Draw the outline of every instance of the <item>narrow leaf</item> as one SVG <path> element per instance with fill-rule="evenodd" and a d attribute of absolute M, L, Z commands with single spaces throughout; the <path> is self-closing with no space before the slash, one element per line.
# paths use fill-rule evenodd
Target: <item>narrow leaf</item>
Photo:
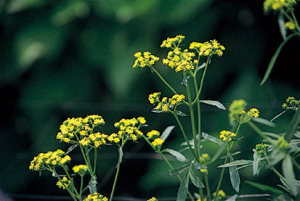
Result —
<path fill-rule="evenodd" d="M 229 167 L 230 180 L 233 188 L 237 193 L 239 192 L 240 180 L 239 172 L 238 171 L 236 166 L 233 166 Z M 233 158 L 231 158 L 231 159 L 233 163 Z"/>
<path fill-rule="evenodd" d="M 265 119 L 258 117 L 254 117 L 256 118 L 252 118 L 252 121 L 265 125 L 271 127 L 275 127 L 276 125 L 276 124 Z"/>
<path fill-rule="evenodd" d="M 212 163 L 218 158 L 219 158 L 219 157 L 225 149 L 228 143 L 229 142 L 224 142 L 223 145 L 222 143 L 220 147 L 211 160 L 211 164 Z"/>
<path fill-rule="evenodd" d="M 284 18 L 283 14 L 280 12 L 279 11 L 278 18 L 278 23 L 281 35 L 285 41 L 286 38 L 286 30 Z"/>
<path fill-rule="evenodd" d="M 166 148 L 168 149 L 164 149 L 163 152 L 167 152 L 175 157 L 178 161 L 182 162 L 186 162 L 187 160 L 185 156 L 179 152 L 172 149 Z"/>
<path fill-rule="evenodd" d="M 213 136 L 206 133 L 202 132 L 202 137 L 206 140 L 208 140 L 215 143 L 220 144 L 218 145 L 222 144 L 222 141 L 221 140 L 216 138 Z"/>
<path fill-rule="evenodd" d="M 207 169 L 207 167 L 202 165 L 196 161 L 193 161 L 193 164 L 196 169 Z"/>
<path fill-rule="evenodd" d="M 254 151 L 253 156 L 253 176 L 258 175 L 259 171 L 258 172 L 259 168 L 258 170 L 259 166 L 259 163 L 261 158 L 260 155 L 256 154 L 258 153 Z"/>
<path fill-rule="evenodd" d="M 206 66 L 206 62 L 203 63 L 203 64 L 198 67 L 196 71 L 198 71 Z"/>
<path fill-rule="evenodd" d="M 297 186 L 295 180 L 296 180 L 295 177 L 292 161 L 291 156 L 287 154 L 283 161 L 282 166 L 283 174 L 294 196 L 298 195 L 297 194 Z"/>
<path fill-rule="evenodd" d="M 178 190 L 177 197 L 176 201 L 185 201 L 187 197 L 188 190 L 189 176 L 189 172 L 187 172 L 187 173 L 181 182 Z"/>
<path fill-rule="evenodd" d="M 176 110 L 175 113 L 177 116 L 188 116 L 188 115 L 182 112 L 183 111 Z"/>
<path fill-rule="evenodd" d="M 278 114 L 269 121 L 272 122 L 279 117 L 284 114 L 287 110 L 286 110 L 282 111 L 282 112 Z"/>
<path fill-rule="evenodd" d="M 122 161 L 123 155 L 123 153 L 122 148 L 118 148 L 119 157 L 118 158 L 118 162 L 116 167 L 119 167 Z"/>
<path fill-rule="evenodd" d="M 70 146 L 67 151 L 66 151 L 64 155 L 67 155 L 68 154 L 75 149 L 78 145 L 79 144 L 75 144 L 71 146 Z"/>
<path fill-rule="evenodd" d="M 163 132 L 160 138 L 161 139 L 165 141 L 167 139 L 171 132 L 175 127 L 176 126 L 168 126 Z"/>
<path fill-rule="evenodd" d="M 235 195 L 234 195 L 231 197 L 225 200 L 226 201 L 236 201 L 237 195 L 236 193 Z"/>
<path fill-rule="evenodd" d="M 297 35 L 297 33 L 295 33 L 290 35 L 280 44 L 280 45 L 273 56 L 270 62 L 266 72 L 263 79 L 260 84 L 261 85 L 263 85 L 265 83 L 269 76 L 273 68 L 278 56 L 281 51 L 283 47 L 286 43 L 289 40 L 293 37 Z"/>
<path fill-rule="evenodd" d="M 239 165 L 247 165 L 252 164 L 252 161 L 250 160 L 245 160 L 241 159 L 243 160 L 236 160 L 222 165 L 218 166 L 218 168 L 231 167 Z"/>
<path fill-rule="evenodd" d="M 300 122 L 300 109 L 298 109 L 294 115 L 293 118 L 288 126 L 286 130 L 285 137 L 286 141 L 288 141 L 289 142 L 292 138 L 296 132 L 299 124 Z"/>
<path fill-rule="evenodd" d="M 280 190 L 267 185 L 254 182 L 248 181 L 246 181 L 244 182 L 250 185 L 263 191 L 265 191 L 276 194 L 284 194 L 285 192 Z"/>
<path fill-rule="evenodd" d="M 209 100 L 200 100 L 201 103 L 203 103 L 214 106 L 220 109 L 225 110 L 226 110 L 225 106 L 221 103 L 219 101 Z"/>
<path fill-rule="evenodd" d="M 190 167 L 189 175 L 192 182 L 197 188 L 204 188 L 204 185 L 198 177 Z"/>
<path fill-rule="evenodd" d="M 189 164 L 182 166 L 178 168 L 171 170 L 170 170 L 166 173 L 171 176 L 175 176 L 178 175 L 184 171 L 189 167 Z"/>

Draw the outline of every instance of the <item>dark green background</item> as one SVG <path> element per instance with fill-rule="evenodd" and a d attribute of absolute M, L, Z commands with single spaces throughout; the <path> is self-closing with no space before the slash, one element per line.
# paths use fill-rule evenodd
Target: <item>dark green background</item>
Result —
<path fill-rule="evenodd" d="M 164 128 L 175 123 L 171 115 L 150 113 L 151 107 L 147 99 L 149 94 L 161 90 L 164 97 L 172 95 L 171 91 L 148 69 L 131 69 L 134 59 L 133 54 L 138 51 L 149 51 L 161 58 L 165 57 L 167 50 L 158 47 L 164 39 L 180 34 L 187 36 L 184 42 L 186 48 L 191 41 L 204 42 L 214 38 L 227 48 L 221 58 L 214 57 L 208 70 L 201 99 L 216 100 L 221 101 L 227 108 L 234 99 L 244 99 L 249 103 L 249 107 L 256 107 L 261 110 L 261 117 L 270 119 L 281 111 L 280 107 L 285 98 L 292 95 L 299 99 L 299 76 L 300 56 L 299 39 L 294 39 L 287 43 L 275 66 L 270 78 L 264 86 L 259 86 L 270 59 L 282 41 L 275 14 L 264 15 L 262 7 L 263 1 L 247 0 L 243 1 L 181 0 L 173 1 L 143 0 L 135 1 L 95 0 L 91 1 L 75 0 L 1 0 L 0 5 L 0 172 L 0 187 L 16 200 L 45 200 L 44 198 L 30 197 L 25 198 L 21 195 L 68 195 L 63 191 L 55 186 L 56 181 L 47 171 L 39 178 L 38 173 L 29 171 L 28 166 L 33 157 L 39 153 L 60 148 L 66 150 L 67 146 L 54 139 L 61 123 L 68 117 L 84 117 L 89 114 L 101 114 L 107 123 L 102 132 L 109 133 L 114 132 L 113 123 L 123 118 L 145 116 L 149 126 L 144 131 L 156 129 L 162 132 Z M 121 196 L 146 199 L 153 196 L 162 197 L 176 197 L 177 189 L 179 185 L 176 179 L 166 175 L 167 166 L 155 156 L 147 145 L 142 140 L 139 144 L 128 142 L 115 195 Z M 105 147 L 99 151 L 99 192 L 109 197 L 117 157 L 117 148 Z M 203 131 L 215 136 L 223 129 L 230 129 L 226 111 L 222 111 L 209 106 L 203 106 Z M 254 180 L 274 186 L 280 182 L 275 175 L 264 171 L 261 177 L 252 178 L 252 169 L 241 170 L 242 181 L 241 194 L 262 193 L 252 189 L 243 181 Z M 243 151 L 236 158 L 252 159 L 252 149 L 260 140 L 246 125 L 243 129 L 243 138 L 234 149 Z M 156 68 L 173 87 L 183 92 L 181 73 L 176 74 L 165 66 L 158 64 Z M 179 144 L 183 141 L 177 126 L 164 146 L 180 150 Z M 278 133 L 283 132 L 292 115 L 288 113 L 276 122 L 278 126 L 272 130 Z M 211 185 L 214 190 L 220 172 L 213 163 L 211 169 Z M 234 195 L 227 176 L 222 184 L 228 195 Z M 204 149 L 211 155 L 218 148 L 213 144 L 208 143 Z M 74 152 L 72 165 L 80 163 L 79 157 Z M 184 125 L 189 126 L 188 119 L 182 118 Z"/>

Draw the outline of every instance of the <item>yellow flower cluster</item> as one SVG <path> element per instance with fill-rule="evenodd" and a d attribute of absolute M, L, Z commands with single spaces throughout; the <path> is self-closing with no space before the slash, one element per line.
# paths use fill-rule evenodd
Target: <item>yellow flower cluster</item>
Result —
<path fill-rule="evenodd" d="M 168 65 L 171 69 L 175 68 L 175 72 L 184 71 L 193 70 L 195 65 L 196 65 L 199 63 L 197 59 L 193 59 L 194 56 L 195 58 L 195 53 L 191 52 L 187 52 L 189 51 L 186 49 L 182 51 L 181 52 L 181 48 L 177 47 L 173 49 L 175 50 L 169 51 L 169 52 L 167 56 L 167 59 L 163 59 L 163 63 L 164 65 Z"/>
<path fill-rule="evenodd" d="M 269 147 L 269 144 L 263 143 L 261 144 L 257 144 L 255 147 L 255 152 L 260 156 L 265 156 L 266 155 L 266 151 Z"/>
<path fill-rule="evenodd" d="M 157 93 L 150 94 L 148 98 L 148 99 L 151 104 L 156 104 L 157 102 L 157 106 L 154 109 L 154 111 L 158 111 L 167 112 L 174 111 L 172 110 L 176 107 L 175 106 L 182 102 L 185 98 L 185 97 L 182 93 L 181 95 L 177 94 L 173 95 L 171 98 L 163 97 L 161 102 L 160 100 L 160 97 L 161 93 L 159 92 L 155 92 Z"/>
<path fill-rule="evenodd" d="M 199 56 L 208 56 L 210 57 L 216 54 L 216 55 L 221 56 L 223 55 L 223 51 L 225 50 L 225 47 L 219 43 L 218 42 L 218 41 L 214 39 L 203 43 L 196 42 L 192 42 L 189 47 L 189 49 L 196 50 Z"/>
<path fill-rule="evenodd" d="M 149 140 L 152 140 L 151 145 L 152 143 L 153 148 L 157 150 L 157 149 L 163 144 L 164 140 L 160 138 L 160 132 L 156 130 L 152 130 L 150 131 L 146 134 Z"/>
<path fill-rule="evenodd" d="M 297 100 L 292 96 L 287 98 L 285 103 L 282 104 L 282 108 L 285 109 L 291 109 L 296 110 L 299 106 L 299 101 Z"/>
<path fill-rule="evenodd" d="M 154 197 L 151 198 L 146 201 L 159 201 Z"/>
<path fill-rule="evenodd" d="M 150 67 L 152 67 L 155 63 L 155 62 L 159 60 L 159 57 L 157 57 L 153 55 L 151 55 L 151 53 L 147 51 L 142 54 L 141 52 L 136 52 L 134 55 L 135 58 L 136 56 L 136 59 L 132 67 L 133 68 L 139 67 L 143 68 L 147 66 Z"/>
<path fill-rule="evenodd" d="M 295 28 L 295 24 L 292 22 L 290 21 L 285 23 L 285 27 L 291 30 L 294 30 Z"/>
<path fill-rule="evenodd" d="M 64 189 L 68 188 L 71 182 L 71 181 L 67 179 L 68 178 L 64 176 L 61 180 L 62 181 L 59 181 L 55 184 L 60 188 Z"/>
<path fill-rule="evenodd" d="M 61 142 L 77 144 L 81 144 L 83 146 L 99 147 L 101 145 L 105 144 L 106 142 L 107 135 L 105 134 L 99 133 L 101 132 L 93 133 L 93 132 L 96 127 L 100 127 L 104 125 L 105 123 L 104 118 L 103 120 L 102 116 L 96 115 L 88 115 L 88 116 L 84 118 L 78 117 L 80 118 L 69 118 L 63 122 L 63 123 L 60 127 L 60 132 L 57 133 L 56 139 L 60 140 Z"/>
<path fill-rule="evenodd" d="M 164 40 L 160 46 L 160 47 L 173 48 L 178 47 L 181 42 L 182 42 L 185 37 L 186 36 L 180 35 L 178 35 L 173 38 L 169 38 L 169 37 L 165 40 Z"/>
<path fill-rule="evenodd" d="M 264 11 L 267 12 L 271 10 L 276 10 L 274 11 L 282 9 L 287 8 L 291 9 L 293 6 L 297 4 L 296 0 L 265 0 L 264 3 L 263 8 L 264 6 Z"/>
<path fill-rule="evenodd" d="M 245 100 L 239 99 L 241 100 L 234 100 L 230 106 L 229 109 L 229 116 L 231 121 L 237 120 L 236 121 L 240 122 L 238 123 L 245 123 L 249 121 L 254 117 L 258 117 L 259 115 L 259 110 L 255 108 L 250 109 L 247 113 L 245 110 L 245 108 L 247 104 Z"/>
<path fill-rule="evenodd" d="M 31 170 L 39 171 L 41 170 L 48 169 L 58 165 L 63 165 L 71 160 L 70 156 L 69 155 L 65 155 L 64 157 L 65 152 L 59 149 L 58 148 L 55 152 L 50 151 L 46 153 L 40 153 L 36 156 L 34 158 L 31 162 L 29 168 Z"/>
<path fill-rule="evenodd" d="M 119 129 L 118 133 L 112 133 L 108 138 L 109 141 L 112 142 L 116 143 L 120 142 L 121 139 L 130 139 L 134 141 L 143 136 L 143 133 L 139 130 L 141 126 L 143 126 L 146 122 L 145 118 L 143 117 L 137 117 L 139 118 L 126 119 L 122 119 L 118 122 L 115 123 L 114 126 Z"/>
<path fill-rule="evenodd" d="M 155 139 L 159 137 L 160 136 L 160 132 L 156 130 L 151 130 L 151 131 L 147 133 L 148 140 L 149 139 Z"/>
<path fill-rule="evenodd" d="M 200 164 L 204 166 L 206 166 L 210 164 L 210 161 L 211 159 L 208 153 L 205 153 L 201 154 L 201 155 L 199 159 Z"/>
<path fill-rule="evenodd" d="M 100 194 L 96 192 L 91 195 L 89 195 L 82 201 L 108 201 L 108 198 L 103 196 L 103 195 Z"/>
<path fill-rule="evenodd" d="M 226 197 L 226 195 L 224 191 L 223 190 L 219 190 L 218 194 L 217 198 L 218 196 L 217 200 L 221 200 L 222 198 Z M 207 201 L 207 198 L 204 198 L 203 201 Z M 200 197 L 199 199 L 198 197 L 197 201 L 201 201 Z M 216 192 L 214 192 L 213 195 L 214 197 L 216 194 Z"/>
<path fill-rule="evenodd" d="M 236 134 L 232 132 L 224 130 L 220 132 L 220 138 L 222 141 L 226 141 L 231 142 L 229 141 L 234 141 L 236 137 Z"/>
<path fill-rule="evenodd" d="M 279 138 L 278 137 L 277 144 L 278 148 L 281 150 L 285 150 L 289 147 L 289 143 L 285 140 L 283 136 Z"/>
<path fill-rule="evenodd" d="M 88 166 L 86 165 L 81 164 L 81 165 L 74 166 L 72 169 L 73 169 L 74 173 L 79 173 L 80 175 L 84 175 L 84 173 L 88 171 Z"/>

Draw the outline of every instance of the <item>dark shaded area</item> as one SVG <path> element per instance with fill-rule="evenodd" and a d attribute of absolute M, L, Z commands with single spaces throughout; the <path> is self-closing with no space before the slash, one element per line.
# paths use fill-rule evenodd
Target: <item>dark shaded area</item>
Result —
<path fill-rule="evenodd" d="M 251 107 L 259 108 L 263 118 L 270 119 L 281 111 L 281 104 L 288 95 L 300 98 L 298 69 L 300 65 L 300 42 L 298 37 L 288 42 L 279 57 L 270 78 L 264 86 L 259 85 L 271 58 L 282 40 L 278 27 L 276 16 L 272 14 L 264 15 L 262 7 L 263 1 L 147 1 L 49 1 L 20 0 L 0 2 L 0 112 L 0 160 L 0 187 L 16 200 L 48 200 L 47 197 L 27 197 L 22 195 L 64 196 L 68 194 L 55 186 L 56 180 L 47 171 L 38 178 L 38 173 L 29 171 L 28 166 L 33 157 L 39 153 L 59 148 L 67 150 L 68 146 L 55 140 L 60 124 L 69 117 L 84 117 L 89 114 L 100 114 L 107 122 L 103 130 L 104 134 L 114 132 L 113 124 L 123 118 L 146 116 L 148 127 L 144 129 L 145 133 L 153 128 L 162 132 L 167 126 L 177 123 L 167 114 L 158 114 L 150 113 L 151 107 L 147 99 L 150 93 L 161 91 L 163 96 L 171 96 L 171 91 L 148 69 L 131 69 L 134 59 L 133 54 L 138 51 L 149 51 L 161 58 L 165 57 L 167 50 L 158 47 L 164 39 L 180 34 L 186 35 L 185 46 L 194 41 L 204 42 L 211 39 L 216 39 L 227 48 L 221 58 L 214 58 L 206 76 L 205 84 L 201 99 L 218 100 L 227 106 L 235 99 L 245 99 Z M 155 156 L 145 142 L 125 146 L 125 157 L 116 191 L 116 196 L 139 198 L 162 197 L 176 197 L 178 183 L 175 177 L 170 177 L 165 174 L 168 169 L 166 165 Z M 117 149 L 110 147 L 99 150 L 99 192 L 108 196 L 111 190 L 117 157 Z M 227 112 L 203 105 L 203 131 L 216 136 L 221 129 L 229 129 Z M 236 158 L 252 158 L 252 149 L 261 139 L 247 128 L 243 128 L 244 138 L 237 145 L 236 149 L 243 152 Z M 253 178 L 251 169 L 241 170 L 242 182 L 246 180 L 265 181 L 265 184 L 276 186 L 280 181 L 272 174 L 264 171 L 260 177 Z M 157 69 L 173 87 L 185 90 L 181 85 L 182 76 L 159 64 Z M 164 146 L 180 149 L 179 145 L 184 139 L 180 136 L 180 131 L 177 127 Z M 293 113 L 288 113 L 276 122 L 279 126 L 275 129 L 277 133 L 283 132 Z M 242 183 L 240 194 L 262 193 Z M 212 169 L 211 187 L 216 188 L 216 181 L 220 173 L 220 169 Z M 214 145 L 208 144 L 206 152 L 213 152 L 218 148 Z M 224 190 L 230 195 L 235 193 L 228 184 Z M 80 163 L 75 154 L 71 165 Z M 183 123 L 188 125 L 188 119 L 183 119 Z M 225 178 L 224 184 L 229 183 L 229 178 Z M 295 14 L 299 17 L 299 5 Z M 52 196 L 49 200 L 57 199 Z"/>

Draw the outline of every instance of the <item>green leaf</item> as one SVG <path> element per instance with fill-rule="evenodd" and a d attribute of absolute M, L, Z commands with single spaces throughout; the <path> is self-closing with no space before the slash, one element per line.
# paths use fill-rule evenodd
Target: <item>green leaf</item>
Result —
<path fill-rule="evenodd" d="M 213 163 L 222 153 L 225 149 L 228 143 L 229 142 L 226 142 L 222 143 L 220 147 L 211 160 L 211 163 Z"/>
<path fill-rule="evenodd" d="M 204 185 L 198 177 L 190 167 L 189 175 L 192 182 L 197 188 L 204 188 Z"/>
<path fill-rule="evenodd" d="M 94 176 L 92 176 L 89 182 L 88 188 L 89 187 L 90 194 L 92 194 L 96 192 L 97 192 L 97 185 L 96 187 L 97 183 L 97 178 L 94 174 Z"/>
<path fill-rule="evenodd" d="M 252 121 L 265 125 L 270 127 L 274 127 L 277 125 L 272 122 L 265 119 L 258 117 L 254 117 L 256 118 L 252 118 Z"/>
<path fill-rule="evenodd" d="M 177 116 L 188 116 L 188 115 L 178 110 L 176 110 L 175 113 Z"/>
<path fill-rule="evenodd" d="M 202 165 L 198 162 L 197 161 L 193 161 L 193 164 L 196 169 L 207 169 L 207 167 Z"/>
<path fill-rule="evenodd" d="M 229 168 L 230 180 L 233 188 L 238 194 L 239 190 L 240 182 L 240 178 L 239 173 L 236 166 L 230 166 Z M 232 156 L 231 158 L 232 162 L 234 162 Z"/>
<path fill-rule="evenodd" d="M 176 201 L 185 201 L 187 196 L 188 191 L 189 175 L 189 171 L 188 171 L 185 176 L 181 182 L 178 190 L 177 197 Z"/>
<path fill-rule="evenodd" d="M 287 128 L 285 133 L 285 137 L 286 141 L 288 141 L 289 142 L 292 138 L 296 132 L 299 124 L 300 122 L 300 109 L 298 109 L 294 115 L 293 118 Z"/>
<path fill-rule="evenodd" d="M 216 138 L 213 136 L 206 133 L 202 132 L 202 138 L 203 136 L 204 140 L 208 140 L 217 144 L 220 145 L 222 144 L 222 141 L 221 140 Z"/>
<path fill-rule="evenodd" d="M 250 185 L 263 191 L 264 191 L 276 194 L 284 194 L 285 192 L 269 186 L 267 185 L 262 184 L 254 182 L 248 181 L 246 181 L 244 182 Z"/>
<path fill-rule="evenodd" d="M 64 155 L 67 155 L 68 154 L 75 149 L 78 145 L 79 144 L 75 144 L 71 146 L 70 146 L 67 151 L 66 151 Z"/>
<path fill-rule="evenodd" d="M 162 150 L 162 152 L 167 152 L 175 157 L 178 161 L 182 162 L 186 162 L 187 160 L 185 156 L 179 152 L 172 149 L 167 148 L 167 149 Z"/>
<path fill-rule="evenodd" d="M 118 148 L 119 157 L 118 158 L 118 162 L 116 167 L 119 167 L 122 161 L 123 155 L 123 153 L 122 148 Z"/>
<path fill-rule="evenodd" d="M 235 195 L 234 195 L 231 197 L 225 200 L 226 201 L 236 201 L 237 195 L 236 193 Z"/>
<path fill-rule="evenodd" d="M 297 189 L 296 180 L 293 167 L 292 159 L 290 155 L 286 155 L 284 159 L 282 164 L 282 168 L 283 174 L 286 180 L 288 185 L 294 196 L 298 195 L 297 194 Z"/>
<path fill-rule="evenodd" d="M 286 30 L 284 18 L 283 14 L 280 12 L 278 14 L 278 23 L 280 31 L 281 34 L 284 40 L 286 39 Z"/>
<path fill-rule="evenodd" d="M 290 35 L 280 44 L 280 45 L 273 56 L 270 62 L 266 72 L 263 79 L 260 84 L 261 85 L 263 85 L 265 83 L 269 76 L 273 68 L 278 56 L 281 51 L 283 47 L 286 43 L 289 40 L 293 37 L 297 35 L 297 33 L 295 33 Z"/>
<path fill-rule="evenodd" d="M 221 103 L 219 101 L 209 100 L 200 100 L 200 103 L 203 103 L 214 106 L 220 109 L 225 110 L 226 110 L 225 106 Z"/>
<path fill-rule="evenodd" d="M 254 151 L 253 156 L 253 173 L 254 177 L 256 175 L 258 175 L 259 171 L 259 164 L 261 157 L 261 156 L 257 154 L 258 153 Z"/>
<path fill-rule="evenodd" d="M 270 122 L 272 122 L 279 117 L 284 114 L 287 110 L 284 110 L 284 111 L 280 113 L 271 119 Z"/>
<path fill-rule="evenodd" d="M 218 166 L 218 168 L 231 167 L 239 165 L 248 165 L 252 164 L 253 161 L 249 160 L 245 160 L 241 159 L 243 160 L 236 160 L 222 165 Z"/>
<path fill-rule="evenodd" d="M 188 164 L 183 166 L 182 166 L 178 168 L 171 170 L 170 170 L 166 173 L 171 176 L 175 176 L 180 174 L 187 169 L 190 165 Z"/>
<path fill-rule="evenodd" d="M 163 132 L 160 138 L 161 139 L 165 141 L 168 137 L 171 132 L 175 127 L 176 126 L 168 126 Z"/>

